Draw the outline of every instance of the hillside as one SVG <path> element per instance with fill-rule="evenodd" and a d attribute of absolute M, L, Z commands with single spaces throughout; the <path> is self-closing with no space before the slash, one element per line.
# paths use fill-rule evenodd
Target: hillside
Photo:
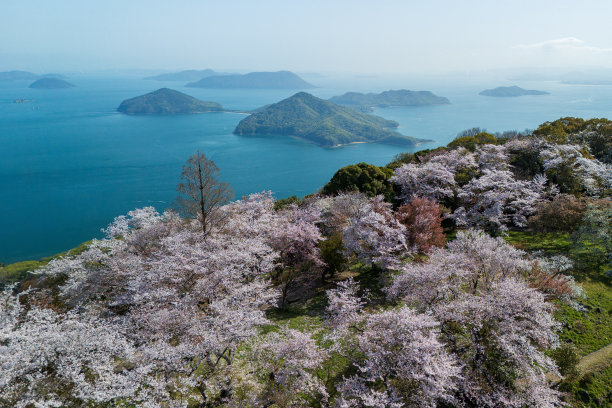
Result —
<path fill-rule="evenodd" d="M 328 148 L 356 142 L 371 142 L 415 145 L 421 140 L 399 134 L 387 129 L 399 127 L 397 123 L 377 116 L 369 115 L 317 98 L 305 92 L 300 92 L 291 97 L 257 111 L 241 121 L 233 133 L 240 135 L 271 134 L 296 136 Z"/>
<path fill-rule="evenodd" d="M 511 86 L 509 87 L 499 87 L 492 89 L 487 89 L 480 92 L 479 95 L 495 97 L 515 97 L 527 95 L 548 95 L 549 92 L 537 90 L 528 90 L 521 88 L 517 86 Z"/>
<path fill-rule="evenodd" d="M 196 82 L 187 83 L 187 87 L 210 88 L 229 89 L 240 88 L 263 89 L 306 89 L 313 88 L 313 85 L 305 81 L 297 75 L 289 71 L 280 71 L 276 72 L 254 72 L 242 75 L 221 75 L 204 78 Z"/>
<path fill-rule="evenodd" d="M 438 96 L 429 91 L 412 91 L 403 89 L 401 90 L 390 90 L 378 94 L 372 93 L 368 93 L 348 92 L 342 95 L 331 97 L 328 101 L 338 104 L 363 107 L 378 107 L 401 106 L 415 106 L 434 105 L 451 104 L 447 98 Z"/>
<path fill-rule="evenodd" d="M 178 72 L 161 74 L 144 78 L 144 79 L 148 80 L 167 81 L 180 81 L 184 82 L 189 81 L 197 81 L 203 78 L 212 76 L 219 75 L 218 73 L 213 70 L 209 69 L 202 70 L 186 70 Z"/>
<path fill-rule="evenodd" d="M 29 87 L 36 89 L 62 89 L 75 87 L 75 85 L 61 79 L 52 77 L 44 77 L 32 83 Z"/>
<path fill-rule="evenodd" d="M 166 88 L 162 88 L 153 92 L 133 98 L 125 100 L 121 103 L 117 110 L 122 113 L 133 115 L 169 115 L 199 113 L 210 112 L 218 112 L 223 110 L 222 106 L 215 102 L 210 102 L 202 101 L 178 91 Z"/>

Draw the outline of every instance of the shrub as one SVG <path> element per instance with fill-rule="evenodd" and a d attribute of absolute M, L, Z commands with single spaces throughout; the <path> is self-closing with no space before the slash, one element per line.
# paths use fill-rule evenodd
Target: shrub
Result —
<path fill-rule="evenodd" d="M 536 210 L 536 214 L 529 218 L 528 223 L 530 229 L 536 232 L 571 232 L 576 229 L 582 218 L 586 209 L 586 204 L 584 200 L 578 199 L 571 195 L 561 194 L 551 201 L 547 201 L 540 204 Z"/>
<path fill-rule="evenodd" d="M 460 147 L 464 147 L 470 151 L 474 152 L 477 145 L 492 144 L 497 144 L 498 142 L 495 136 L 486 132 L 482 132 L 473 136 L 465 136 L 459 137 L 454 140 L 447 145 L 449 148 L 454 149 Z"/>
<path fill-rule="evenodd" d="M 333 277 L 338 272 L 342 270 L 345 266 L 347 261 L 342 252 L 343 248 L 342 233 L 337 233 L 324 240 L 320 241 L 318 245 L 322 259 L 326 265 L 323 269 L 322 275 L 321 277 L 323 281 L 328 277 Z"/>
<path fill-rule="evenodd" d="M 346 166 L 338 170 L 327 184 L 322 189 L 322 193 L 326 195 L 334 195 L 343 192 L 361 192 L 370 196 L 383 195 L 386 201 L 392 201 L 395 195 L 392 185 L 389 180 L 393 173 L 391 169 L 384 167 L 380 167 L 365 163 L 358 163 L 358 164 Z"/>

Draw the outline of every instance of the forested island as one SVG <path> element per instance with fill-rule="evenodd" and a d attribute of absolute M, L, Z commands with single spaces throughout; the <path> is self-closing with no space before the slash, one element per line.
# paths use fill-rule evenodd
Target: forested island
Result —
<path fill-rule="evenodd" d="M 319 98 L 305 92 L 300 92 L 284 100 L 257 110 L 239 123 L 233 133 L 240 135 L 278 135 L 295 136 L 326 147 L 334 147 L 357 142 L 369 142 L 414 145 L 425 141 L 397 133 L 388 128 L 398 128 L 398 123 L 377 116 L 364 114 Z"/>
<path fill-rule="evenodd" d="M 188 114 L 212 112 L 218 112 L 223 111 L 222 105 L 215 102 L 202 101 L 178 91 L 166 88 L 162 88 L 150 93 L 129 99 L 123 101 L 117 109 L 119 112 L 131 115 L 167 115 Z"/>
<path fill-rule="evenodd" d="M 39 89 L 61 89 L 72 88 L 76 86 L 62 79 L 54 77 L 44 77 L 32 83 L 28 88 Z"/>
<path fill-rule="evenodd" d="M 448 98 L 438 96 L 429 91 L 413 91 L 402 89 L 400 90 L 391 90 L 380 93 L 370 93 L 348 92 L 342 95 L 331 97 L 328 101 L 338 104 L 357 107 L 361 110 L 367 110 L 368 108 L 379 107 L 410 106 L 442 105 L 451 103 Z"/>
<path fill-rule="evenodd" d="M 549 92 L 537 90 L 527 90 L 516 86 L 502 87 L 504 86 L 491 89 L 487 89 L 480 92 L 479 95 L 494 97 L 517 97 L 527 95 L 546 95 L 550 94 Z"/>
<path fill-rule="evenodd" d="M 106 236 L 44 261 L 0 267 L 0 345 L 0 406 L 13 407 L 284 407 L 511 408 L 606 407 L 612 402 L 610 351 L 612 340 L 612 159 L 612 122 L 605 119 L 564 118 L 543 124 L 533 132 L 493 134 L 475 128 L 461 133 L 447 146 L 401 154 L 385 167 L 362 163 L 341 168 L 320 191 L 301 198 L 275 199 L 270 192 L 256 193 L 231 202 L 231 188 L 220 180 L 217 166 L 198 151 L 185 161 L 178 188 L 178 211 L 157 212 L 152 206 L 136 209 L 116 218 L 104 231 Z"/>
<path fill-rule="evenodd" d="M 305 81 L 300 77 L 294 73 L 289 71 L 278 71 L 276 72 L 254 72 L 242 75 L 221 75 L 204 78 L 196 82 L 187 83 L 187 87 L 209 88 L 230 89 L 246 88 L 249 89 L 307 89 L 315 87 L 313 85 Z"/>
<path fill-rule="evenodd" d="M 203 78 L 217 75 L 221 75 L 215 71 L 211 69 L 205 69 L 203 70 L 186 70 L 178 72 L 172 73 L 166 73 L 148 77 L 143 78 L 147 80 L 168 81 L 180 81 L 184 82 L 191 81 L 198 81 Z"/>

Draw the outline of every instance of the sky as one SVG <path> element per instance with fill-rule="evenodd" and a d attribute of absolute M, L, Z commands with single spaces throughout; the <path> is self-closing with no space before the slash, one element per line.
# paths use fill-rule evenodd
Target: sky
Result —
<path fill-rule="evenodd" d="M 288 69 L 299 72 L 332 72 L 408 74 L 462 72 L 521 67 L 539 69 L 585 67 L 612 68 L 612 1 L 606 0 L 504 0 L 369 0 L 32 0 L 0 0 L 0 71 L 20 69 L 38 72 L 80 72 L 121 69 L 167 70 L 212 68 L 218 70 L 247 71 Z"/>

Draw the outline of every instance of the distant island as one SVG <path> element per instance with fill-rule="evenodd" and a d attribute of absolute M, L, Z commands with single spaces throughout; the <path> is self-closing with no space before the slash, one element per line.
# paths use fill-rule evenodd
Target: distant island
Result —
<path fill-rule="evenodd" d="M 201 101 L 193 97 L 172 89 L 162 88 L 153 92 L 126 100 L 121 103 L 117 110 L 122 113 L 130 115 L 171 115 L 216 112 L 223 111 L 223 107 L 219 103 L 213 102 Z"/>
<path fill-rule="evenodd" d="M 184 82 L 189 81 L 198 81 L 203 78 L 217 75 L 221 75 L 215 71 L 211 69 L 205 69 L 203 70 L 186 70 L 178 72 L 161 74 L 144 78 L 144 79 L 148 80 L 167 81 L 180 81 Z"/>
<path fill-rule="evenodd" d="M 561 83 L 571 85 L 612 85 L 612 79 L 574 79 L 572 80 L 565 80 L 561 81 Z"/>
<path fill-rule="evenodd" d="M 492 89 L 483 90 L 478 94 L 481 95 L 495 97 L 516 97 L 526 95 L 547 95 L 550 93 L 545 91 L 533 90 L 528 90 L 521 88 L 517 86 L 511 86 L 507 87 L 499 87 Z"/>
<path fill-rule="evenodd" d="M 250 88 L 248 89 L 305 89 L 314 88 L 313 85 L 305 81 L 297 75 L 289 71 L 280 71 L 276 72 L 254 72 L 242 75 L 222 75 L 206 77 L 196 82 L 192 82 L 185 85 L 189 87 L 227 89 Z"/>
<path fill-rule="evenodd" d="M 40 75 L 26 71 L 14 70 L 12 71 L 0 72 L 0 81 L 5 81 L 28 80 L 34 80 L 42 78 L 52 77 L 59 78 L 64 78 L 64 76 L 60 74 L 46 74 Z"/>
<path fill-rule="evenodd" d="M 348 92 L 342 95 L 331 97 L 328 101 L 338 104 L 357 107 L 361 111 L 371 111 L 373 107 L 411 106 L 437 105 L 450 104 L 450 102 L 447 98 L 438 96 L 429 91 L 412 91 L 403 89 L 401 90 L 390 90 L 378 94 L 372 93 L 368 93 Z"/>
<path fill-rule="evenodd" d="M 369 142 L 399 144 L 413 146 L 425 141 L 400 134 L 388 128 L 398 128 L 399 123 L 376 116 L 360 113 L 353 109 L 335 104 L 304 92 L 300 92 L 286 99 L 258 110 L 240 122 L 233 133 L 239 135 L 246 135 L 269 134 L 295 136 L 325 147 L 334 147 L 357 142 Z"/>
<path fill-rule="evenodd" d="M 34 80 L 40 78 L 40 76 L 32 72 L 15 70 L 14 71 L 0 72 L 0 81 L 4 81 L 25 80 Z"/>
<path fill-rule="evenodd" d="M 64 80 L 58 78 L 52 77 L 44 77 L 32 83 L 28 88 L 41 89 L 62 89 L 75 87 L 76 86 Z"/>

